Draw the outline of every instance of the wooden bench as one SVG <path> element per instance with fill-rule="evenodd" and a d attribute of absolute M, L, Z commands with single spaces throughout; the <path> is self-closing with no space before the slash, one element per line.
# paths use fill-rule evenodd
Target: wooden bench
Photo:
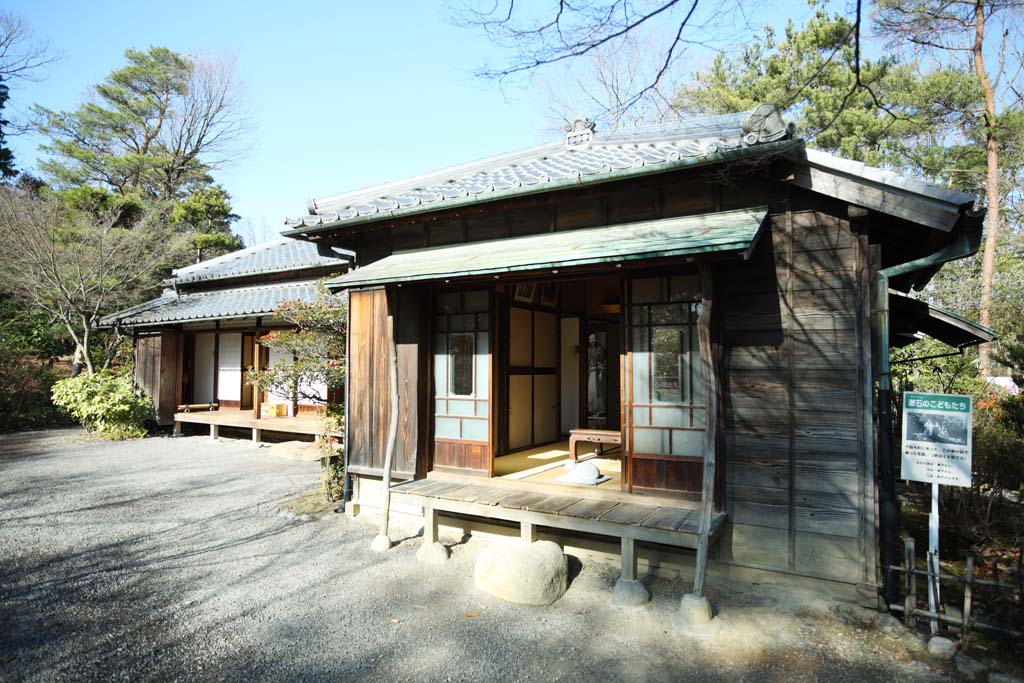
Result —
<path fill-rule="evenodd" d="M 182 412 L 187 413 L 200 410 L 207 411 L 215 411 L 219 409 L 219 403 L 205 403 L 203 404 L 183 404 L 177 406 L 177 412 Z"/>
<path fill-rule="evenodd" d="M 599 455 L 602 453 L 601 444 L 615 444 L 621 446 L 622 442 L 621 432 L 617 431 L 590 429 L 572 429 L 570 432 L 569 448 L 571 457 L 575 462 L 577 459 L 577 443 L 581 442 L 592 443 L 596 443 L 595 452 Z"/>

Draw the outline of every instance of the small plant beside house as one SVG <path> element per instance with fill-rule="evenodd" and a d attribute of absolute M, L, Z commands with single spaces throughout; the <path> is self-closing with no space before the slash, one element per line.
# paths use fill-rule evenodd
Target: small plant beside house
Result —
<path fill-rule="evenodd" d="M 52 395 L 54 404 L 63 409 L 89 431 L 110 439 L 125 439 L 142 437 L 146 434 L 145 421 L 151 416 L 153 408 L 152 400 L 142 394 L 134 387 L 130 373 L 123 371 L 102 370 L 92 374 L 84 374 L 59 381 L 54 385 Z"/>
<path fill-rule="evenodd" d="M 294 362 L 277 364 L 261 370 L 247 372 L 246 379 L 261 390 L 302 398 L 323 406 L 320 445 L 324 470 L 321 477 L 326 497 L 333 502 L 341 499 L 344 474 L 342 458 L 343 448 L 337 435 L 342 433 L 344 421 L 343 406 L 334 400 L 335 393 L 343 387 L 346 378 L 345 353 L 347 330 L 347 301 L 339 296 L 333 296 L 321 283 L 316 301 L 290 301 L 283 304 L 274 312 L 277 316 L 295 325 L 297 329 L 270 332 L 260 338 L 260 343 L 271 350 L 288 354 L 294 358 Z"/>

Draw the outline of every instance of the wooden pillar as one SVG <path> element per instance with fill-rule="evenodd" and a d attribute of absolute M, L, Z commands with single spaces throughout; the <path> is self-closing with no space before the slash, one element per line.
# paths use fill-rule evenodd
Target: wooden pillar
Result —
<path fill-rule="evenodd" d="M 252 440 L 254 444 L 258 444 L 261 442 L 261 438 L 262 430 L 258 428 L 254 427 L 252 430 Z"/>
<path fill-rule="evenodd" d="M 525 542 L 531 544 L 537 541 L 538 534 L 537 531 L 537 527 L 534 523 L 522 521 L 520 525 L 521 539 Z"/>
<path fill-rule="evenodd" d="M 257 318 L 256 325 L 256 331 L 254 337 L 254 344 L 253 367 L 255 373 L 261 371 L 261 348 L 259 342 L 261 334 L 261 318 Z M 257 386 L 253 385 L 253 417 L 257 420 L 261 418 L 261 408 L 262 392 Z"/>
<path fill-rule="evenodd" d="M 175 373 L 176 383 L 175 394 L 175 413 L 177 410 L 177 406 L 183 404 L 183 366 L 184 358 L 183 354 L 184 350 L 184 333 L 180 324 L 177 328 L 176 370 Z"/>
<path fill-rule="evenodd" d="M 182 433 L 182 422 L 175 420 L 173 428 L 173 436 L 180 436 Z"/>
<path fill-rule="evenodd" d="M 423 546 L 428 547 L 438 541 L 438 512 L 432 505 L 428 504 L 423 509 L 424 519 Z"/>
<path fill-rule="evenodd" d="M 219 403 L 218 395 L 219 393 L 219 367 L 220 321 L 215 321 L 214 344 L 213 371 L 213 379 L 212 383 L 213 389 L 213 394 L 211 403 Z"/>
<path fill-rule="evenodd" d="M 219 436 L 219 425 L 215 424 L 210 424 L 210 438 L 214 441 L 218 440 Z"/>
<path fill-rule="evenodd" d="M 693 595 L 703 596 L 708 556 L 715 487 L 718 410 L 718 393 L 717 370 L 711 342 L 712 282 L 710 267 L 702 262 L 699 266 L 702 294 L 702 305 L 698 323 L 698 333 L 700 357 L 706 402 L 706 421 L 703 446 L 704 460 L 698 546 L 696 556 L 696 569 L 694 579 Z"/>
<path fill-rule="evenodd" d="M 636 539 L 623 537 L 621 540 L 621 563 L 620 580 L 629 581 L 636 581 L 638 572 L 638 560 L 636 550 Z"/>

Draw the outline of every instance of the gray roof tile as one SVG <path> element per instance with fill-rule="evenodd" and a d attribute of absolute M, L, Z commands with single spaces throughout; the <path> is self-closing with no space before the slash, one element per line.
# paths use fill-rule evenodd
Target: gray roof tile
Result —
<path fill-rule="evenodd" d="M 774 108 L 762 105 L 752 111 L 637 129 L 585 135 L 583 144 L 571 144 L 570 139 L 582 129 L 574 128 L 566 140 L 447 169 L 429 174 L 336 196 L 310 200 L 310 216 L 286 220 L 291 235 L 360 219 L 384 218 L 393 212 L 440 209 L 447 202 L 470 198 L 496 198 L 501 194 L 543 189 L 546 184 L 576 180 L 596 181 L 614 173 L 650 167 L 652 172 L 668 163 L 731 152 L 790 137 L 793 129 L 786 125 Z"/>
<path fill-rule="evenodd" d="M 311 242 L 289 238 L 281 238 L 269 242 L 240 250 L 186 267 L 174 270 L 172 277 L 166 282 L 180 284 L 279 272 L 328 267 L 334 265 L 344 268 L 347 261 L 341 257 L 322 256 L 318 252 L 317 245 Z"/>
<path fill-rule="evenodd" d="M 118 324 L 128 327 L 167 324 L 201 320 L 268 315 L 272 313 L 283 303 L 292 300 L 315 301 L 318 294 L 318 284 L 316 280 L 187 293 L 176 296 L 173 290 L 167 290 L 159 297 L 143 304 L 105 317 L 100 322 L 100 327 L 109 327 Z"/>

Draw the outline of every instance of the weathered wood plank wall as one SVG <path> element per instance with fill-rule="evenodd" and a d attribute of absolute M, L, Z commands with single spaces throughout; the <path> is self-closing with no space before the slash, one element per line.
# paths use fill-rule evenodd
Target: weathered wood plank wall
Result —
<path fill-rule="evenodd" d="M 396 349 L 398 358 L 399 426 L 393 462 L 393 476 L 404 479 L 425 473 L 425 418 L 427 395 L 419 389 L 426 385 L 426 348 L 427 300 L 418 287 L 351 291 L 349 307 L 350 365 L 348 369 L 350 432 L 349 468 L 353 473 L 382 474 L 391 411 L 389 394 L 390 376 L 386 333 L 390 311 L 394 316 Z"/>
<path fill-rule="evenodd" d="M 135 382 L 144 393 L 153 399 L 155 416 L 159 425 L 173 424 L 176 407 L 177 361 L 177 350 L 178 332 L 173 330 L 164 330 L 158 332 L 141 335 L 136 339 L 135 360 Z"/>
<path fill-rule="evenodd" d="M 861 581 L 873 573 L 865 558 L 874 546 L 873 526 L 865 524 L 864 507 L 872 504 L 865 482 L 873 481 L 865 469 L 865 405 L 870 406 L 870 375 L 864 373 L 864 331 L 871 326 L 863 305 L 864 277 L 862 242 L 846 221 L 818 211 L 789 211 L 772 214 L 770 239 L 763 239 L 752 261 L 723 265 L 718 280 L 724 352 L 726 504 L 732 526 L 721 547 L 722 560 L 850 581 Z"/>

